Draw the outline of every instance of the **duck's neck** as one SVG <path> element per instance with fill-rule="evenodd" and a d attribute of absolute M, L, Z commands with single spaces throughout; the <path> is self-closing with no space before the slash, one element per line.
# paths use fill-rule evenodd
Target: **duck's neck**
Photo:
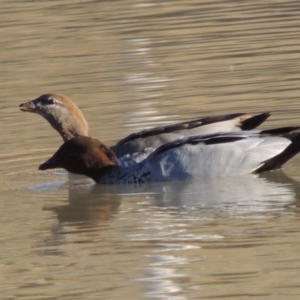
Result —
<path fill-rule="evenodd" d="M 77 112 L 72 115 L 66 110 L 62 109 L 60 112 L 56 112 L 56 115 L 50 114 L 48 114 L 44 116 L 55 130 L 60 134 L 64 142 L 65 142 L 78 135 L 88 136 L 88 125 L 85 119 L 82 114 L 80 114 Z"/>

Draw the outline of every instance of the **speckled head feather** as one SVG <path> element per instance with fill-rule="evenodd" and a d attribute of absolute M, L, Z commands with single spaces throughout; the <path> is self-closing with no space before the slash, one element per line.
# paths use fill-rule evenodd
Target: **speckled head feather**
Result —
<path fill-rule="evenodd" d="M 77 106 L 71 99 L 64 95 L 60 94 L 44 94 L 39 97 L 35 100 L 20 104 L 20 110 L 27 112 L 37 113 L 46 119 L 51 125 L 62 137 L 64 141 L 66 141 L 78 135 L 88 136 L 88 124 L 79 108 Z"/>

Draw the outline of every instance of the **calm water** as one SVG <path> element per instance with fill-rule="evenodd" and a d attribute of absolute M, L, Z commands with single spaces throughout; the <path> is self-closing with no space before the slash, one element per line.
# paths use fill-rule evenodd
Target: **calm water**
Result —
<path fill-rule="evenodd" d="M 63 141 L 40 116 L 20 112 L 17 105 L 48 92 L 59 92 L 69 95 L 82 109 L 90 125 L 90 134 L 110 145 L 130 133 L 154 125 L 218 113 L 273 111 L 272 116 L 263 128 L 292 125 L 299 125 L 300 63 L 300 1 L 174 1 L 66 1 L 2 1 L 0 11 L 0 60 L 1 158 L 0 229 L 0 299 L 266 299 L 300 299 L 300 236 L 299 232 L 300 206 L 300 154 L 286 165 L 284 172 L 274 172 L 258 177 L 247 176 L 233 179 L 140 186 L 106 187 L 93 185 L 88 179 L 70 177 L 63 171 L 39 172 L 36 167 L 52 154 Z"/>

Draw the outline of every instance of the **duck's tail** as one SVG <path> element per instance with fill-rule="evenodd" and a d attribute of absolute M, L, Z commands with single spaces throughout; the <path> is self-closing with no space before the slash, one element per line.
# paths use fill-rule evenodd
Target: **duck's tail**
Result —
<path fill-rule="evenodd" d="M 262 131 L 261 134 L 264 135 L 273 135 L 285 137 L 291 141 L 291 143 L 284 151 L 270 159 L 266 160 L 255 172 L 255 173 L 259 173 L 263 172 L 277 169 L 281 168 L 284 164 L 299 152 L 300 152 L 300 127 L 285 127 L 281 128 Z"/>
<path fill-rule="evenodd" d="M 252 130 L 259 126 L 270 116 L 270 112 L 266 112 L 247 118 L 241 122 L 241 130 Z"/>

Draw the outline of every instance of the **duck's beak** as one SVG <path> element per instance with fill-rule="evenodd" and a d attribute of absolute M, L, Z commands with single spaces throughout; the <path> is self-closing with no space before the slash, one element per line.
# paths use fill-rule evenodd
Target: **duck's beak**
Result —
<path fill-rule="evenodd" d="M 44 170 L 57 168 L 57 166 L 56 159 L 53 157 L 51 158 L 39 166 L 39 170 Z"/>
<path fill-rule="evenodd" d="M 20 104 L 19 107 L 21 111 L 28 112 L 34 112 L 36 111 L 36 107 L 34 102 L 32 101 L 28 101 L 30 102 L 22 103 Z"/>

